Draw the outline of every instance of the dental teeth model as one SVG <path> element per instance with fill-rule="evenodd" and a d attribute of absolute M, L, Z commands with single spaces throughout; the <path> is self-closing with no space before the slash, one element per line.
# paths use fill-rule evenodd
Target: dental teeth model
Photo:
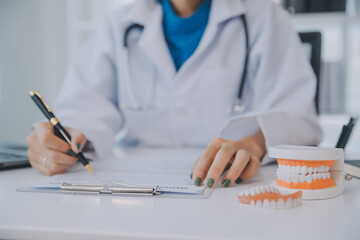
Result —
<path fill-rule="evenodd" d="M 264 186 L 262 187 L 256 187 L 244 192 L 239 193 L 238 198 L 239 201 L 244 204 L 249 204 L 257 208 L 279 209 L 292 208 L 296 207 L 301 205 L 302 197 L 302 192 L 300 191 L 287 195 L 282 195 L 279 190 L 275 187 Z"/>
<path fill-rule="evenodd" d="M 343 171 L 344 157 L 343 149 L 331 148 L 326 148 L 299 146 L 281 145 L 269 148 L 269 156 L 277 159 L 278 164 L 277 175 L 277 187 L 281 190 L 292 192 L 301 190 L 303 193 L 303 199 L 321 199 L 332 198 L 342 194 L 344 177 Z"/>

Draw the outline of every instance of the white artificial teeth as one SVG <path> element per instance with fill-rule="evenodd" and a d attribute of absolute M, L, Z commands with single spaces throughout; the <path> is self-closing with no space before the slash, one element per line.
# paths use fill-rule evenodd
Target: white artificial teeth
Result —
<path fill-rule="evenodd" d="M 299 175 L 299 180 L 302 184 L 305 180 L 305 175 Z"/>
<path fill-rule="evenodd" d="M 318 167 L 314 167 L 313 172 L 315 173 L 319 172 L 319 168 Z"/>
<path fill-rule="evenodd" d="M 282 209 L 286 208 L 285 207 L 285 203 L 283 199 L 284 198 L 279 198 L 277 202 L 277 208 Z"/>
<path fill-rule="evenodd" d="M 298 206 L 297 198 L 295 198 L 294 200 L 293 198 L 292 205 L 294 208 Z"/>
<path fill-rule="evenodd" d="M 324 170 L 326 172 L 328 172 L 330 168 L 331 167 L 326 166 Z"/>
<path fill-rule="evenodd" d="M 261 192 L 260 187 L 256 187 L 255 189 L 255 193 L 258 194 L 262 193 Z"/>
<path fill-rule="evenodd" d="M 300 205 L 299 198 L 295 198 L 294 200 L 293 198 L 293 207 L 298 207 Z"/>
<path fill-rule="evenodd" d="M 307 173 L 310 174 L 313 172 L 313 168 L 311 167 L 309 167 Z"/>
<path fill-rule="evenodd" d="M 300 166 L 296 166 L 295 171 L 298 175 L 301 171 L 301 167 Z"/>
<path fill-rule="evenodd" d="M 290 197 L 289 197 L 286 202 L 285 207 L 286 208 L 292 208 L 293 206 L 292 198 Z"/>
<path fill-rule="evenodd" d="M 313 174 L 312 177 L 313 180 L 317 180 L 318 178 L 318 174 Z"/>
<path fill-rule="evenodd" d="M 282 175 L 281 172 L 277 172 L 277 177 L 278 179 L 282 179 Z"/>
<path fill-rule="evenodd" d="M 250 204 L 253 208 L 255 205 L 255 201 L 253 200 L 251 200 Z"/>
<path fill-rule="evenodd" d="M 277 205 L 275 200 L 271 200 L 273 201 L 270 201 L 270 209 L 276 209 Z"/>
<path fill-rule="evenodd" d="M 312 175 L 310 174 L 306 176 L 306 181 L 309 183 L 313 182 L 312 181 Z"/>
<path fill-rule="evenodd" d="M 301 168 L 301 174 L 304 175 L 307 173 L 307 168 L 308 167 L 304 166 L 302 167 Z"/>
<path fill-rule="evenodd" d="M 267 187 L 262 186 L 261 189 L 262 194 L 263 193 L 267 193 L 266 188 Z"/>
<path fill-rule="evenodd" d="M 293 174 L 291 178 L 291 181 L 294 183 L 298 183 L 298 181 L 299 175 Z"/>
<path fill-rule="evenodd" d="M 263 208 L 267 208 L 266 209 L 270 208 L 270 203 L 268 199 L 265 199 L 263 202 Z"/>
<path fill-rule="evenodd" d="M 250 195 L 254 196 L 255 195 L 255 191 L 254 188 L 251 188 L 249 191 Z"/>
<path fill-rule="evenodd" d="M 285 176 L 285 181 L 290 182 L 290 175 L 288 174 L 286 175 Z"/>
<path fill-rule="evenodd" d="M 245 191 L 244 195 L 247 197 L 249 196 L 249 191 Z"/>
<path fill-rule="evenodd" d="M 326 179 L 326 173 L 321 173 L 321 175 L 322 179 Z"/>
<path fill-rule="evenodd" d="M 290 171 L 291 173 L 295 173 L 295 169 L 296 167 L 295 166 L 291 166 Z"/>
<path fill-rule="evenodd" d="M 327 179 L 330 178 L 330 172 L 328 172 L 327 171 L 326 176 Z"/>
<path fill-rule="evenodd" d="M 284 175 L 280 173 L 279 176 L 280 179 L 283 180 L 284 180 Z"/>
<path fill-rule="evenodd" d="M 286 176 L 288 176 L 286 174 L 282 174 L 282 179 L 285 180 L 286 180 Z"/>
<path fill-rule="evenodd" d="M 261 200 L 257 200 L 255 207 L 258 208 L 262 208 L 262 204 Z"/>
<path fill-rule="evenodd" d="M 325 172 L 325 167 L 324 166 L 320 166 L 319 171 L 320 172 Z"/>

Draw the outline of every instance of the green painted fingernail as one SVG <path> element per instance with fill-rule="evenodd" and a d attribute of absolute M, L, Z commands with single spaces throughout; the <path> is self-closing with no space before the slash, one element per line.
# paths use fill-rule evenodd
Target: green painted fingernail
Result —
<path fill-rule="evenodd" d="M 214 180 L 215 179 L 211 178 L 207 181 L 207 187 L 211 188 L 214 184 Z"/>
<path fill-rule="evenodd" d="M 236 179 L 235 183 L 238 184 L 242 182 L 243 181 L 241 177 L 240 177 Z"/>
<path fill-rule="evenodd" d="M 194 185 L 199 186 L 200 186 L 201 178 L 199 177 L 197 177 L 194 182 Z"/>
<path fill-rule="evenodd" d="M 71 149 L 70 148 L 67 152 L 68 155 L 76 157 L 77 156 L 75 152 Z"/>
<path fill-rule="evenodd" d="M 81 143 L 77 143 L 77 148 L 80 152 L 81 148 Z"/>
<path fill-rule="evenodd" d="M 223 182 L 223 187 L 228 187 L 229 186 L 231 181 L 229 180 L 231 179 L 225 179 Z"/>

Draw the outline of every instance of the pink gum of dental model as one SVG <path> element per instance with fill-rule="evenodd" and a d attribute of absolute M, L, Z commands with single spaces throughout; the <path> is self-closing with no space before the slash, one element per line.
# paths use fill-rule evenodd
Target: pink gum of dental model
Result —
<path fill-rule="evenodd" d="M 284 208 L 293 208 L 301 205 L 302 196 L 302 192 L 300 191 L 287 195 L 282 195 L 279 190 L 275 187 L 271 187 L 265 186 L 267 187 L 256 187 L 244 192 L 239 193 L 238 198 L 239 202 L 245 204 L 249 204 L 256 207 L 261 208 L 270 208 L 274 209 L 279 208 L 279 209 Z"/>

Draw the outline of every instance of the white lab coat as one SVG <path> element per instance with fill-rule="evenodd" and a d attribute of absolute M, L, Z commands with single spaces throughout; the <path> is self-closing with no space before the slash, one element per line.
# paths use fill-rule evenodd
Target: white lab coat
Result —
<path fill-rule="evenodd" d="M 55 111 L 63 124 L 78 129 L 83 132 L 92 143 L 98 155 L 102 157 L 111 152 L 116 134 L 126 129 L 122 142 L 146 146 L 181 147 L 191 146 L 204 147 L 215 137 L 223 137 L 229 139 L 239 139 L 254 133 L 261 129 L 265 137 L 267 147 L 283 143 L 292 144 L 317 145 L 321 138 L 321 132 L 314 109 L 315 78 L 298 38 L 292 27 L 287 13 L 269 0 L 212 0 L 211 11 L 206 29 L 196 50 L 177 72 L 167 46 L 162 29 L 162 6 L 155 0 L 140 0 L 131 6 L 114 11 L 86 45 L 70 70 L 56 102 Z M 234 117 L 230 111 L 237 96 L 244 63 L 245 45 L 244 28 L 239 16 L 246 13 L 249 30 L 251 50 L 247 77 L 244 90 L 245 113 Z M 129 82 L 132 83 L 137 101 L 144 105 L 149 104 L 152 86 L 155 86 L 155 103 L 162 104 L 162 108 L 144 111 L 121 110 L 120 106 L 124 104 L 131 105 L 129 94 Z M 127 78 L 127 65 L 124 61 L 123 39 L 125 30 L 132 22 L 144 25 L 144 31 L 133 30 L 129 36 L 129 52 L 132 81 Z M 266 157 L 262 163 L 266 163 L 270 160 Z"/>

